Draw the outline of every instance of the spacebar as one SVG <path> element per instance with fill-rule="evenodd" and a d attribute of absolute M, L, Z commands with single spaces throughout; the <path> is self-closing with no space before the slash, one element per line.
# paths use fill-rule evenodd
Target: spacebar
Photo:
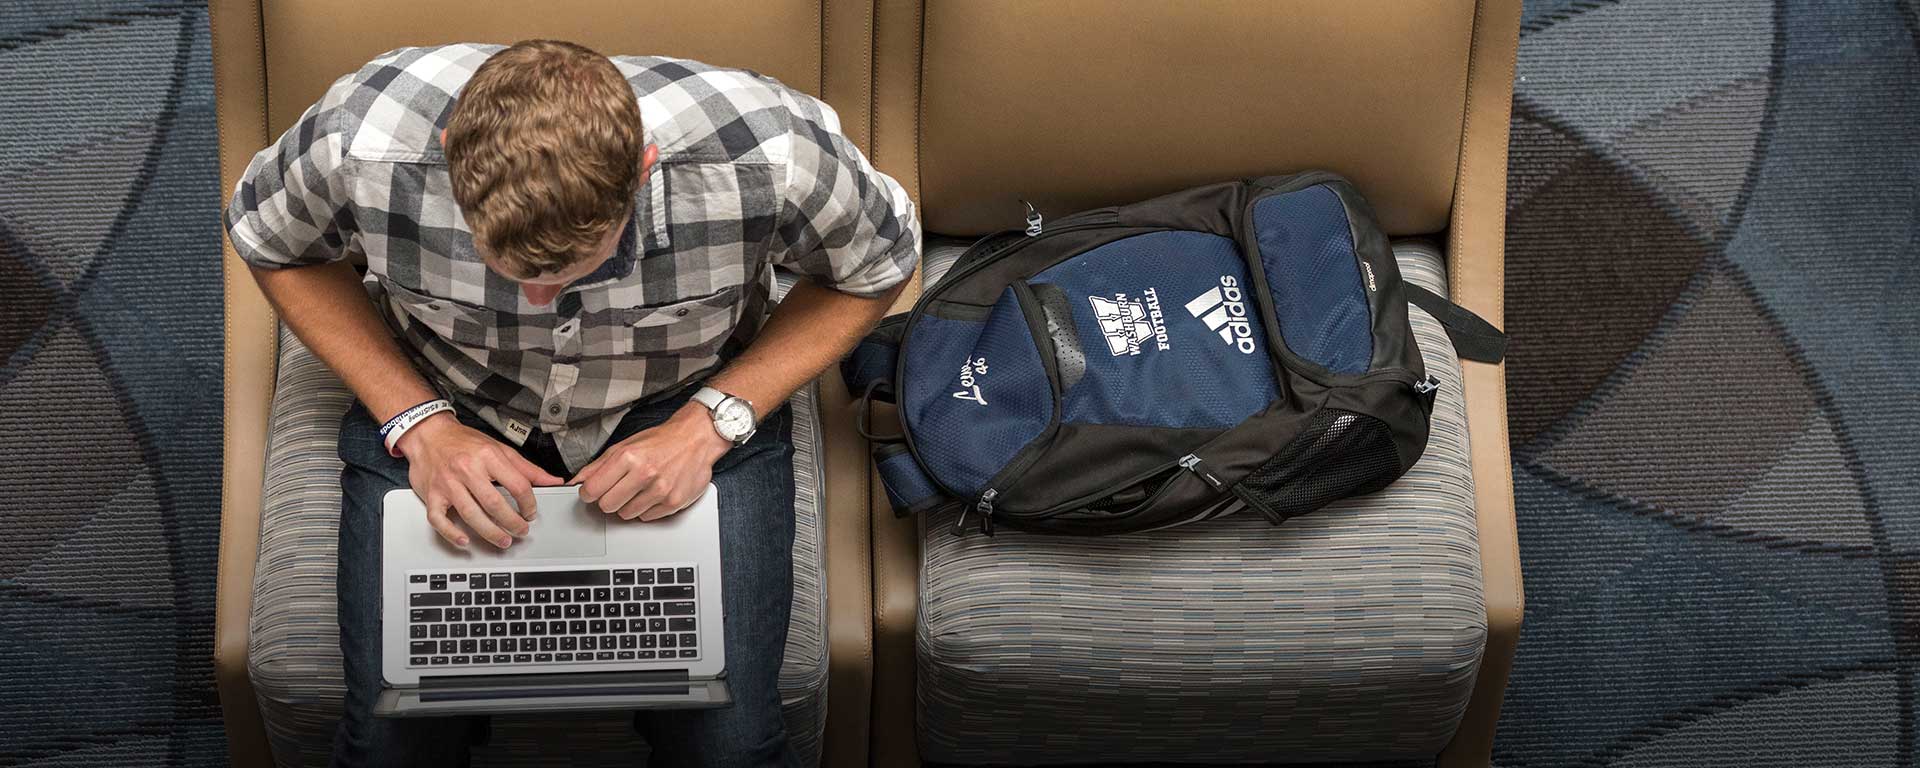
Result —
<path fill-rule="evenodd" d="M 610 571 L 606 569 L 587 570 L 517 572 L 514 576 L 515 588 L 606 586 L 610 584 Z"/>

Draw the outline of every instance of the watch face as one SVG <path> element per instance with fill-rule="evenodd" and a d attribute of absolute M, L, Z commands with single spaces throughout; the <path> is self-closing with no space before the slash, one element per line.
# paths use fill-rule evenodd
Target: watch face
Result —
<path fill-rule="evenodd" d="M 714 419 L 718 431 L 729 440 L 737 440 L 751 432 L 754 427 L 754 419 L 751 406 L 739 399 L 727 399 L 714 412 Z"/>

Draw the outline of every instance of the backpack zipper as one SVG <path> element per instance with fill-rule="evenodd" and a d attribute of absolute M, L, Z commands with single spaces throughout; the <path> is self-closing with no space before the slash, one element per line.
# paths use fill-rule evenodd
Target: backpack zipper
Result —
<path fill-rule="evenodd" d="M 982 513 L 981 532 L 990 537 L 993 533 L 993 501 L 998 495 L 998 491 L 992 488 L 987 488 L 980 496 L 973 508 Z M 967 508 L 963 507 L 953 529 L 955 535 L 964 534 L 966 528 Z"/>

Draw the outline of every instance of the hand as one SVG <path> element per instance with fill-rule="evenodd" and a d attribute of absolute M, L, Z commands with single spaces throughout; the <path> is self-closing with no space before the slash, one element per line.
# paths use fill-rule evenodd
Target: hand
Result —
<path fill-rule="evenodd" d="M 425 502 L 428 521 L 443 538 L 457 546 L 466 546 L 470 539 L 452 520 L 449 511 L 456 512 L 469 530 L 502 549 L 509 548 L 514 538 L 525 536 L 537 512 L 531 486 L 560 485 L 563 480 L 545 472 L 500 441 L 467 426 L 446 412 L 428 418 L 403 435 L 397 447 L 409 462 L 409 483 Z M 495 482 L 507 489 L 518 505 L 518 512 L 509 506 L 494 487 Z"/>
<path fill-rule="evenodd" d="M 672 515 L 692 504 L 704 491 L 711 479 L 712 466 L 732 445 L 715 431 L 707 408 L 691 401 L 662 424 L 638 433 L 612 447 L 580 471 L 570 482 L 581 484 L 581 499 L 623 519 L 657 520 Z"/>

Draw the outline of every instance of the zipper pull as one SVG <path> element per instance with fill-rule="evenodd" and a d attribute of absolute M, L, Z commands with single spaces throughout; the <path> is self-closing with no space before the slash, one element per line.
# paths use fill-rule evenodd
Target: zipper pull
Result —
<path fill-rule="evenodd" d="M 1195 454 L 1189 454 L 1179 459 L 1179 466 L 1194 473 L 1210 485 L 1215 490 L 1223 489 L 1223 483 L 1215 476 L 1201 467 L 1203 461 Z"/>
<path fill-rule="evenodd" d="M 1026 207 L 1027 213 L 1025 218 L 1026 224 L 1025 234 L 1029 237 L 1039 236 L 1043 230 L 1043 217 L 1029 201 L 1021 200 L 1022 204 Z"/>
<path fill-rule="evenodd" d="M 1431 394 L 1439 388 L 1440 384 L 1437 378 L 1429 373 L 1424 376 L 1421 380 L 1417 381 L 1413 384 L 1413 388 L 1416 393 L 1423 395 Z"/>
<path fill-rule="evenodd" d="M 983 516 L 981 527 L 982 532 L 991 535 L 992 529 L 993 500 L 998 494 L 997 490 L 990 488 L 983 492 L 971 510 L 978 510 Z M 966 531 L 966 522 L 970 508 L 963 507 L 953 529 L 954 535 L 963 535 Z"/>

